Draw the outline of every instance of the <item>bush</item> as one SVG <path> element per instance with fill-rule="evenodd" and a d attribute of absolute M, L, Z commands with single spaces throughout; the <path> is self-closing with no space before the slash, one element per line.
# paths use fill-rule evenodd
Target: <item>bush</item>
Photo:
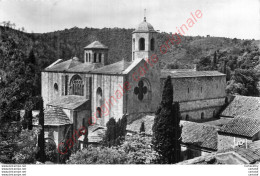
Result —
<path fill-rule="evenodd" d="M 123 151 L 113 147 L 109 148 L 110 147 L 96 147 L 90 146 L 87 148 L 82 150 L 77 152 L 77 153 L 71 155 L 70 159 L 67 162 L 67 164 L 125 164 L 127 161 L 126 153 Z"/>

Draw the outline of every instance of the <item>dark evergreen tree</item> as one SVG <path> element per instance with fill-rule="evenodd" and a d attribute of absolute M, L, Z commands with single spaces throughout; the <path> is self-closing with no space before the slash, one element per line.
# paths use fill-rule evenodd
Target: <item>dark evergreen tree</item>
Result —
<path fill-rule="evenodd" d="M 164 83 L 163 93 L 162 96 L 162 100 L 156 112 L 156 116 L 154 120 L 154 124 L 152 129 L 153 131 L 153 135 L 152 142 L 155 150 L 160 154 L 162 163 L 167 163 L 169 164 L 174 163 L 174 146 L 175 148 L 174 140 L 175 136 L 174 125 L 174 114 L 172 106 L 173 100 L 173 88 L 170 75 L 168 76 Z"/>
<path fill-rule="evenodd" d="M 145 126 L 144 122 L 142 122 L 140 128 L 140 133 L 145 132 Z"/>
<path fill-rule="evenodd" d="M 44 131 L 44 114 L 43 101 L 41 97 L 39 104 L 40 108 L 39 119 L 39 125 L 41 129 L 41 130 L 38 137 L 38 141 L 39 151 L 37 155 L 38 160 L 42 162 L 45 162 L 45 148 Z"/>
<path fill-rule="evenodd" d="M 116 137 L 116 122 L 114 118 L 112 118 L 114 117 L 110 118 L 106 125 L 107 129 L 105 135 L 105 139 L 104 139 L 107 146 L 108 144 L 109 148 L 110 146 L 114 145 Z"/>
<path fill-rule="evenodd" d="M 180 111 L 179 103 L 178 102 L 174 102 L 173 107 L 173 111 L 174 125 L 173 123 L 174 129 L 174 135 L 175 133 L 173 140 L 174 138 L 174 163 L 180 162 L 181 150 L 181 137 L 182 127 L 180 126 L 180 122 L 181 118 Z"/>

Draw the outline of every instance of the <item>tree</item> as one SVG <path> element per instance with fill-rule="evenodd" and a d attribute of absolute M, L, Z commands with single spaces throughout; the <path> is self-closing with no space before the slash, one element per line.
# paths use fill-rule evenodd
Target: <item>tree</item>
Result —
<path fill-rule="evenodd" d="M 103 139 L 104 144 L 109 146 L 110 147 L 114 145 L 119 145 L 124 138 L 126 134 L 127 118 L 127 116 L 125 115 L 123 115 L 122 119 L 120 119 L 116 122 L 114 118 L 110 118 L 107 124 L 106 123 L 107 129 L 107 130 L 105 134 L 104 141 Z"/>
<path fill-rule="evenodd" d="M 231 79 L 228 83 L 226 90 L 227 90 L 227 93 L 234 94 L 238 94 L 248 96 L 259 96 L 259 91 L 257 87 L 258 82 L 259 80 L 255 70 L 249 69 L 250 70 L 244 69 L 236 69 L 234 73 L 231 78 Z"/>
<path fill-rule="evenodd" d="M 162 100 L 156 112 L 156 116 L 154 120 L 153 129 L 152 127 L 153 133 L 152 144 L 153 144 L 156 151 L 160 154 L 162 162 L 164 163 L 168 163 L 169 164 L 174 163 L 174 145 L 175 147 L 174 140 L 174 117 L 173 119 L 174 114 L 172 106 L 173 100 L 173 88 L 170 75 L 168 76 L 164 83 L 163 93 L 162 96 Z"/>
<path fill-rule="evenodd" d="M 180 125 L 181 116 L 180 113 L 180 107 L 178 102 L 174 102 L 173 107 L 173 113 L 174 125 L 173 123 L 174 129 L 174 135 L 175 133 L 173 140 L 174 138 L 174 163 L 176 163 L 180 161 L 181 149 L 181 133 L 182 129 Z"/>
<path fill-rule="evenodd" d="M 41 130 L 38 136 L 38 143 L 39 151 L 37 155 L 38 160 L 42 162 L 45 162 L 45 156 L 46 158 L 45 151 L 45 147 L 44 130 L 44 114 L 43 101 L 41 97 L 39 104 L 40 104 L 39 122 L 39 123 Z"/>
<path fill-rule="evenodd" d="M 145 126 L 144 122 L 142 122 L 140 128 L 140 133 L 145 132 Z"/>

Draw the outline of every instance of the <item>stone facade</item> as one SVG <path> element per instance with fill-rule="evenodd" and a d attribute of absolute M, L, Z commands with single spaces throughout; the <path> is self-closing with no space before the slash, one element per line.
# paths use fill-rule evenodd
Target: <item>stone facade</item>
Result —
<path fill-rule="evenodd" d="M 220 74 L 217 72 L 213 74 L 209 74 L 206 72 L 196 76 L 196 71 L 189 71 L 185 72 L 178 71 L 174 72 L 164 73 L 166 75 L 172 75 L 173 93 L 173 100 L 180 102 L 180 109 L 183 120 L 195 120 L 195 121 L 212 118 L 216 116 L 219 112 L 222 107 L 225 103 L 226 92 L 225 94 L 226 80 L 225 75 Z M 163 83 L 166 78 L 161 76 L 161 91 L 162 89 Z"/>
<path fill-rule="evenodd" d="M 113 117 L 117 120 L 127 113 L 133 119 L 141 114 L 147 114 L 155 112 L 160 102 L 163 82 L 166 78 L 166 75 L 171 75 L 174 91 L 173 96 L 175 101 L 179 101 L 182 118 L 188 120 L 195 120 L 211 118 L 216 115 L 224 103 L 225 95 L 225 75 L 218 72 L 206 72 L 188 71 L 184 74 L 193 76 L 174 75 L 173 73 L 162 71 L 159 66 L 159 60 L 155 54 L 156 44 L 156 32 L 151 25 L 144 20 L 132 34 L 132 61 L 128 62 L 124 60 L 108 65 L 108 47 L 96 41 L 84 48 L 84 56 L 81 60 L 76 57 L 66 61 L 58 60 L 42 71 L 42 95 L 45 107 L 51 106 L 60 107 L 69 118 L 74 130 L 78 130 L 81 126 L 90 122 L 98 125 L 105 126 L 109 119 Z M 60 137 L 53 137 L 56 142 L 62 139 L 62 135 L 65 129 L 57 127 L 58 131 L 53 134 Z M 74 107 L 68 108 L 63 101 L 65 97 L 71 98 L 68 102 Z M 60 105 L 56 104 L 60 99 Z"/>
<path fill-rule="evenodd" d="M 220 133 L 218 136 L 218 150 L 223 150 L 231 148 L 233 148 L 244 145 L 248 145 L 248 144 L 252 143 L 252 140 L 248 138 L 235 135 L 230 134 L 228 135 L 229 134 L 224 134 Z"/>

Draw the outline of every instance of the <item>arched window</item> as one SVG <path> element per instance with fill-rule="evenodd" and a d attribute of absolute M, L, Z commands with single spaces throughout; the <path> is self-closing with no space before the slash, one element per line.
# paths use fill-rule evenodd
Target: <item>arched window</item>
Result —
<path fill-rule="evenodd" d="M 70 95 L 78 95 L 83 96 L 84 94 L 84 86 L 83 81 L 79 75 L 74 75 L 76 76 L 73 76 L 70 82 Z"/>
<path fill-rule="evenodd" d="M 97 89 L 97 96 L 103 97 L 102 96 L 102 90 L 99 86 Z"/>
<path fill-rule="evenodd" d="M 94 53 L 94 63 L 98 62 L 97 61 L 97 55 L 98 54 Z"/>
<path fill-rule="evenodd" d="M 139 50 L 145 50 L 145 39 L 144 38 L 140 38 L 139 41 Z"/>
<path fill-rule="evenodd" d="M 135 50 L 135 39 L 133 39 L 133 50 Z"/>
<path fill-rule="evenodd" d="M 155 43 L 154 38 L 151 39 L 151 43 L 150 47 L 151 51 L 154 51 L 154 47 Z"/>
<path fill-rule="evenodd" d="M 188 89 L 188 94 L 189 92 L 189 87 Z"/>
<path fill-rule="evenodd" d="M 55 92 L 58 92 L 58 84 L 56 83 L 55 82 L 54 87 Z"/>
<path fill-rule="evenodd" d="M 201 119 L 204 119 L 204 112 L 202 112 L 201 115 Z"/>
<path fill-rule="evenodd" d="M 96 112 L 97 118 L 101 118 L 101 108 L 99 107 L 97 107 Z"/>
<path fill-rule="evenodd" d="M 97 62 L 101 63 L 102 54 L 100 52 L 99 54 L 99 61 Z"/>
<path fill-rule="evenodd" d="M 86 58 L 85 62 L 88 62 L 89 58 L 88 57 L 88 53 L 86 53 Z"/>

